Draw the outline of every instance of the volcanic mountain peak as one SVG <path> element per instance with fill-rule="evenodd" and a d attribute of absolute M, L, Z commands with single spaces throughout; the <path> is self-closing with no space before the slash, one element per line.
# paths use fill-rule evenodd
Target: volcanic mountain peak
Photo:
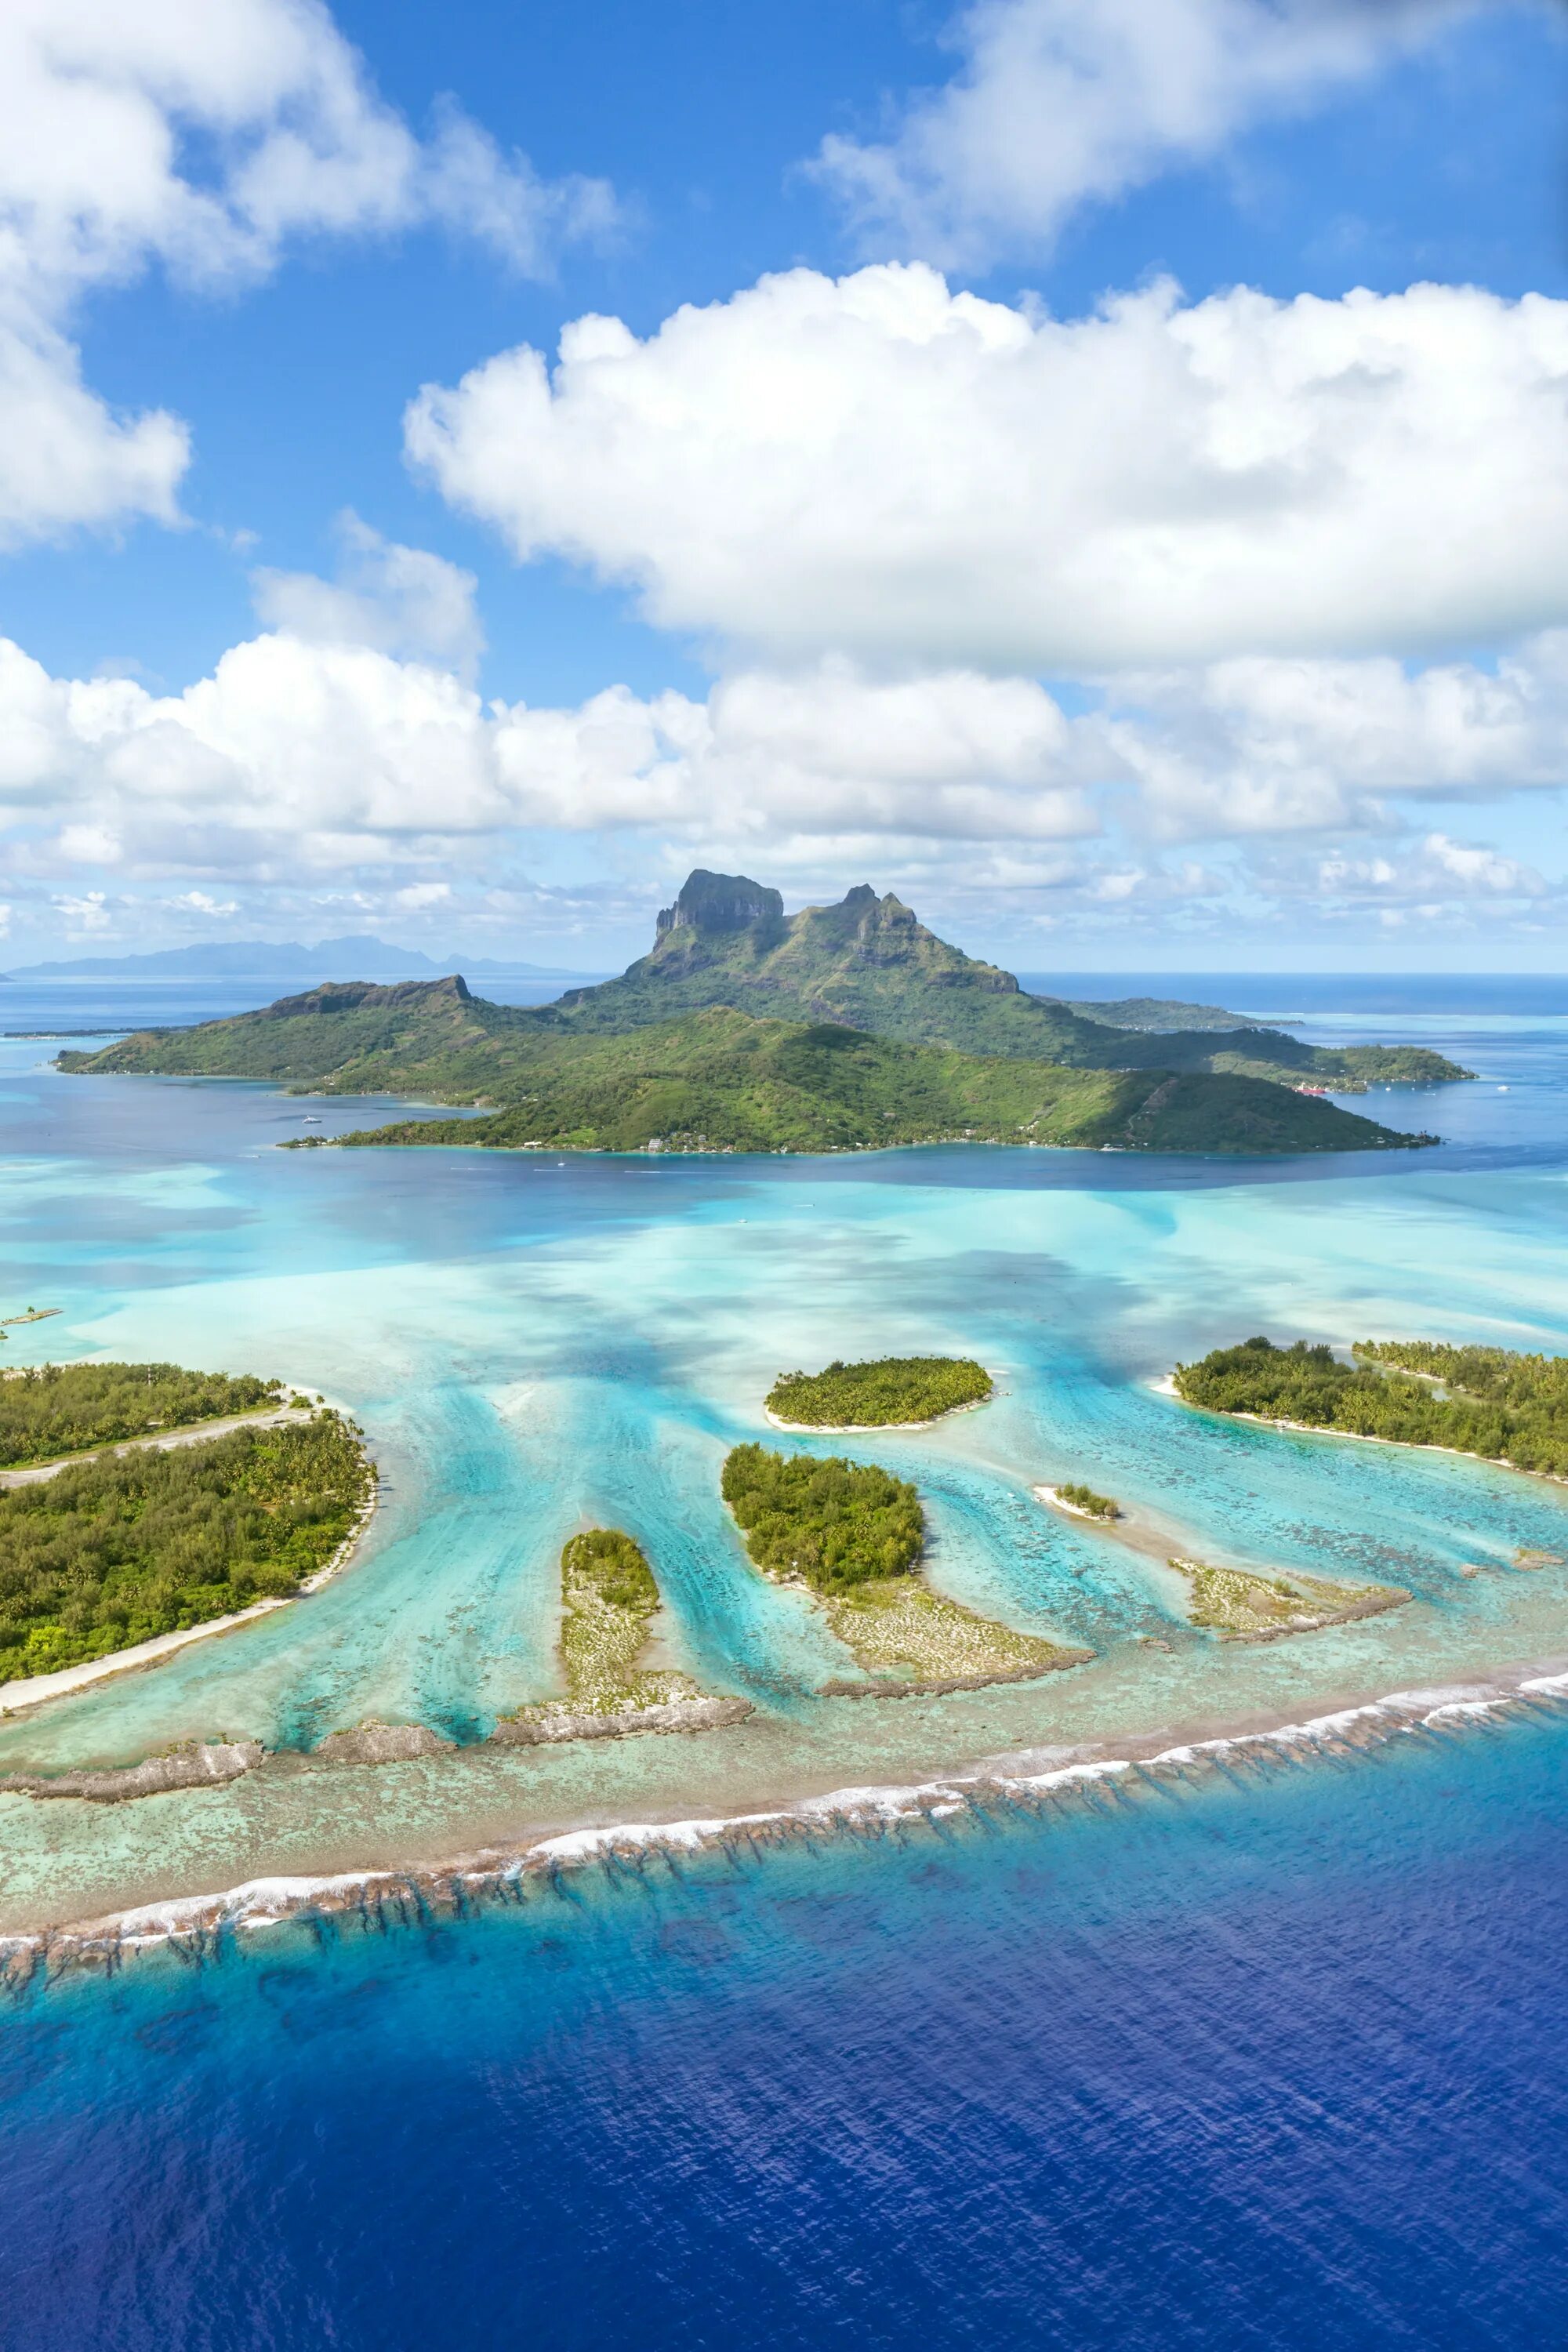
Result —
<path fill-rule="evenodd" d="M 671 907 L 660 910 L 656 920 L 658 939 L 685 928 L 713 934 L 733 933 L 759 922 L 779 923 L 783 918 L 782 894 L 746 877 L 720 875 L 696 868 L 688 877 Z"/>

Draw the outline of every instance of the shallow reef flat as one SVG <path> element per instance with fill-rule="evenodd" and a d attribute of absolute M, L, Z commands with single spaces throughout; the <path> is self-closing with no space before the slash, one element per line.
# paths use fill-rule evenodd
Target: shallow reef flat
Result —
<path fill-rule="evenodd" d="M 824 1596 L 820 1604 L 831 1629 L 867 1673 L 882 1678 L 871 1685 L 836 1679 L 826 1686 L 826 1696 L 890 1696 L 980 1687 L 988 1683 L 1027 1680 L 1087 1662 L 1093 1653 L 1020 1632 L 963 1607 L 932 1589 L 921 1574 L 864 1580 L 845 1593 Z"/>
<path fill-rule="evenodd" d="M 1349 1622 L 1403 1607 L 1412 1596 L 1401 1588 L 1374 1584 L 1352 1586 L 1304 1574 L 1271 1575 L 1173 1556 L 1168 1565 L 1188 1580 L 1193 1624 L 1216 1633 L 1222 1640 L 1259 1642 Z"/>

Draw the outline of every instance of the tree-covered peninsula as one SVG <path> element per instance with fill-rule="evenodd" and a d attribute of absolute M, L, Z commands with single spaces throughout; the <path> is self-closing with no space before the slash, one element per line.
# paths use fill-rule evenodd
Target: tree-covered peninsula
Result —
<path fill-rule="evenodd" d="M 916 1356 L 851 1362 L 835 1361 L 816 1375 L 799 1370 L 781 1374 L 766 1398 L 766 1411 L 781 1422 L 801 1426 L 847 1429 L 923 1424 L 952 1412 L 984 1402 L 994 1392 L 991 1376 L 974 1360 Z"/>
<path fill-rule="evenodd" d="M 871 1681 L 828 1683 L 824 1695 L 858 1696 L 933 1691 L 1031 1678 L 1084 1661 L 1089 1655 L 981 1616 L 933 1591 L 919 1570 L 925 1533 L 923 1511 L 914 1486 L 877 1467 L 835 1458 L 782 1454 L 748 1444 L 732 1449 L 724 1465 L 721 1487 L 757 1566 L 774 1580 L 803 1583 L 816 1597 L 830 1628 Z"/>
<path fill-rule="evenodd" d="M 1357 1341 L 1352 1364 L 1339 1360 L 1329 1347 L 1300 1341 L 1282 1349 L 1262 1335 L 1175 1369 L 1174 1386 L 1184 1400 L 1209 1410 L 1405 1444 L 1446 1447 L 1535 1472 L 1568 1476 L 1568 1359 L 1417 1340 Z"/>
<path fill-rule="evenodd" d="M 373 1494 L 373 1474 L 354 1433 L 337 1413 L 322 1410 L 279 1426 L 249 1427 L 178 1448 L 137 1447 L 70 1465 L 45 1479 L 0 1491 L 0 1684 L 65 1668 L 294 1592 L 345 1543 Z"/>
<path fill-rule="evenodd" d="M 245 1375 L 236 1377 L 187 1370 L 171 1364 L 90 1361 L 25 1368 L 0 1377 L 0 1467 L 15 1467 L 222 1417 L 278 1405 L 282 1402 L 282 1383 Z"/>

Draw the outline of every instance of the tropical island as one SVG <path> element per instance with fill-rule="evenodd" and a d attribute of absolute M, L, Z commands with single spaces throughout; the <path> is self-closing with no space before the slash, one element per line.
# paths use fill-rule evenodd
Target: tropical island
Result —
<path fill-rule="evenodd" d="M 433 982 L 325 985 L 256 1012 L 184 1030 L 143 1031 L 94 1054 L 62 1052 L 62 1071 L 247 1077 L 321 1094 L 395 1093 L 489 1112 L 489 1117 L 401 1122 L 337 1139 L 339 1144 L 597 1150 L 830 1151 L 958 1141 L 1140 1150 L 1259 1153 L 1411 1148 L 1436 1139 L 1388 1129 L 1300 1087 L 1363 1091 L 1370 1083 L 1438 1084 L 1470 1074 L 1420 1048 L 1317 1048 L 1268 1028 L 1148 1031 L 1120 1027 L 1021 990 L 1015 977 L 942 943 L 898 900 L 859 887 L 839 904 L 784 918 L 779 895 L 744 878 L 697 872 L 660 918 L 655 949 L 616 981 L 568 992 L 554 1004 L 522 1009 L 486 1003 L 457 974 Z"/>
<path fill-rule="evenodd" d="M 1099 1493 L 1086 1484 L 1068 1482 L 1051 1487 L 1045 1487 L 1037 1490 L 1069 1514 L 1106 1522 L 1115 1521 L 1122 1517 L 1121 1506 L 1113 1499 Z"/>
<path fill-rule="evenodd" d="M 1265 1336 L 1255 1336 L 1236 1347 L 1215 1350 L 1196 1364 L 1176 1366 L 1173 1386 L 1183 1400 L 1205 1409 L 1291 1427 L 1458 1451 L 1520 1469 L 1558 1476 L 1568 1475 L 1568 1360 L 1483 1347 L 1457 1347 L 1427 1340 L 1357 1341 L 1348 1365 L 1325 1344 L 1277 1347 Z"/>
<path fill-rule="evenodd" d="M 919 1428 L 953 1412 L 987 1402 L 994 1387 L 990 1374 L 976 1361 L 932 1357 L 885 1358 L 847 1364 L 837 1360 L 816 1375 L 799 1370 L 781 1374 L 764 1401 L 768 1417 L 781 1426 L 851 1431 L 889 1427 Z"/>
<path fill-rule="evenodd" d="M 491 1737 L 500 1744 L 530 1744 L 647 1731 L 692 1731 L 742 1720 L 752 1712 L 750 1702 L 705 1693 L 689 1676 L 647 1664 L 652 1625 L 662 1596 L 642 1548 L 624 1530 L 595 1528 L 574 1535 L 563 1549 L 561 1562 L 563 1614 L 558 1653 L 565 1688 L 563 1696 L 522 1708 L 500 1722 Z"/>
<path fill-rule="evenodd" d="M 246 1426 L 189 1445 L 136 1444 L 65 1465 L 53 1475 L 0 1490 L 0 1685 L 89 1664 L 134 1646 L 291 1597 L 331 1565 L 362 1526 L 374 1496 L 374 1477 L 355 1431 L 337 1412 L 324 1408 L 265 1427 Z"/>
<path fill-rule="evenodd" d="M 18 1467 L 224 1417 L 275 1409 L 286 1401 L 281 1381 L 193 1371 L 167 1363 L 89 1361 L 22 1368 L 0 1376 L 0 1467 Z"/>
<path fill-rule="evenodd" d="M 1400 1588 L 1372 1583 L 1350 1586 L 1297 1572 L 1271 1575 L 1173 1556 L 1167 1565 L 1187 1580 L 1191 1590 L 1190 1622 L 1196 1626 L 1215 1632 L 1222 1641 L 1264 1642 L 1386 1612 L 1405 1603 L 1411 1595 Z"/>
<path fill-rule="evenodd" d="M 1023 1633 L 964 1608 L 933 1591 L 918 1570 L 925 1537 L 924 1514 L 915 1487 L 874 1465 L 856 1465 L 844 1458 L 781 1454 L 753 1444 L 732 1448 L 724 1465 L 721 1486 L 756 1566 L 773 1581 L 802 1586 L 812 1594 L 830 1627 L 871 1680 L 836 1679 L 824 1685 L 822 1696 L 859 1697 L 932 1693 L 1037 1677 L 1088 1660 L 1091 1654 Z"/>

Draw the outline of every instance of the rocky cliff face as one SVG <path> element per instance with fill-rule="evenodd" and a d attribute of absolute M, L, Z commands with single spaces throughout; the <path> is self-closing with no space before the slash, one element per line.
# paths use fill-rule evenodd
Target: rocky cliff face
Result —
<path fill-rule="evenodd" d="M 672 906 L 659 911 L 657 920 L 658 937 L 685 929 L 718 935 L 743 930 L 754 923 L 783 920 L 782 894 L 742 877 L 721 876 L 699 868 L 690 874 Z"/>

